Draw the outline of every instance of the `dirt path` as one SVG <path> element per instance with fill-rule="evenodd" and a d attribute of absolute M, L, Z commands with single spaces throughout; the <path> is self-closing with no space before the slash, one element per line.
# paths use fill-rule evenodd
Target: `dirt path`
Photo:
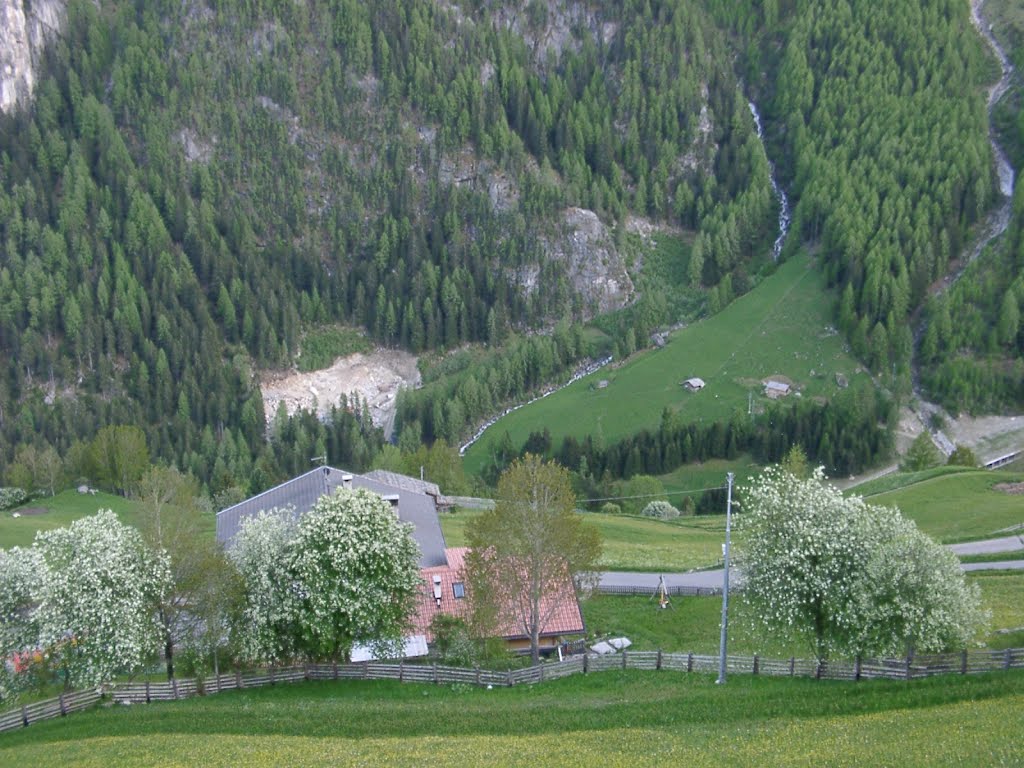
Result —
<path fill-rule="evenodd" d="M 355 394 L 368 405 L 374 424 L 382 427 L 389 438 L 393 427 L 397 394 L 400 388 L 419 386 L 421 380 L 416 357 L 404 351 L 380 349 L 368 354 L 358 353 L 335 361 L 329 368 L 306 373 L 296 371 L 268 373 L 261 376 L 261 388 L 267 421 L 271 422 L 282 400 L 289 414 L 301 408 L 310 409 L 315 408 L 320 415 L 328 414 L 331 407 L 337 405 L 341 397 Z"/>

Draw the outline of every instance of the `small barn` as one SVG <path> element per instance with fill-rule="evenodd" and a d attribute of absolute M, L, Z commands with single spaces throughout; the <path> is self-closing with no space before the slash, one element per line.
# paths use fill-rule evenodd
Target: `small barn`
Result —
<path fill-rule="evenodd" d="M 791 387 L 789 383 L 769 379 L 764 382 L 764 394 L 770 398 L 775 399 L 789 395 L 791 391 Z"/>
<path fill-rule="evenodd" d="M 698 377 L 692 377 L 681 382 L 681 386 L 688 391 L 694 392 L 702 389 L 706 386 L 704 380 Z"/>

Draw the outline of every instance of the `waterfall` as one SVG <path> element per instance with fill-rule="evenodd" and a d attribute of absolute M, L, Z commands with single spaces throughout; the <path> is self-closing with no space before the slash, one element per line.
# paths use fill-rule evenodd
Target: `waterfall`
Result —
<path fill-rule="evenodd" d="M 779 199 L 778 233 L 773 245 L 773 260 L 777 262 L 779 258 L 790 227 L 791 215 L 788 198 L 785 192 L 777 182 L 775 165 L 770 159 L 767 159 L 769 170 L 769 179 L 773 194 Z M 748 106 L 754 121 L 757 135 L 764 147 L 764 139 L 761 118 L 756 106 L 752 101 L 748 101 Z"/>

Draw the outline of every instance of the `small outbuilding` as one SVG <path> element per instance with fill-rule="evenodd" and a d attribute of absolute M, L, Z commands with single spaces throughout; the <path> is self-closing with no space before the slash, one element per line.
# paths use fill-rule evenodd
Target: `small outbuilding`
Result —
<path fill-rule="evenodd" d="M 789 383 L 769 379 L 764 382 L 764 392 L 767 397 L 774 399 L 789 395 L 791 391 L 791 387 Z"/>
<path fill-rule="evenodd" d="M 689 391 L 698 391 L 704 388 L 705 384 L 704 380 L 698 377 L 693 377 L 681 382 L 683 388 Z"/>

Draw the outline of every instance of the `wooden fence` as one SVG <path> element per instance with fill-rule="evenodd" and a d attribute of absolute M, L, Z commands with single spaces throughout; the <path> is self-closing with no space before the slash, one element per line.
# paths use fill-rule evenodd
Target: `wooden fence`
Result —
<path fill-rule="evenodd" d="M 451 667 L 437 664 L 364 662 L 345 664 L 311 664 L 287 667 L 273 667 L 243 673 L 239 671 L 198 679 L 183 679 L 166 682 L 134 682 L 117 684 L 102 693 L 96 690 L 69 693 L 0 713 L 0 732 L 16 729 L 90 707 L 104 698 L 120 705 L 175 700 L 225 691 L 309 680 L 337 680 L 366 679 L 441 684 L 511 687 L 516 685 L 541 683 L 572 675 L 617 670 L 662 670 L 716 674 L 719 668 L 719 655 L 629 650 L 604 656 L 579 655 L 526 668 L 504 671 Z M 861 659 L 821 662 L 804 659 L 770 659 L 757 656 L 727 656 L 727 673 L 778 676 L 793 676 L 852 681 L 870 679 L 911 680 L 945 674 L 970 674 L 1024 668 L 1024 648 L 1001 650 L 975 650 L 949 654 L 920 655 L 897 659 Z"/>

